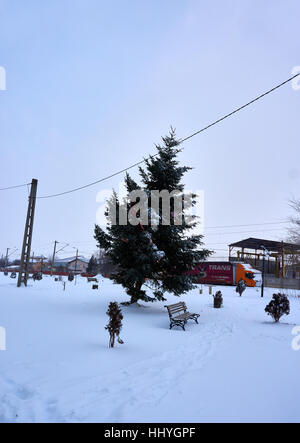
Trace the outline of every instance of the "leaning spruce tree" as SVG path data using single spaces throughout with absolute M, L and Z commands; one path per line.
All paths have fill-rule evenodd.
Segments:
M 105 214 L 108 220 L 106 231 L 95 225 L 95 237 L 99 247 L 104 249 L 106 253 L 116 267 L 112 277 L 114 282 L 122 285 L 130 298 L 130 303 L 134 303 L 140 300 L 146 301 L 165 300 L 164 296 L 166 292 L 179 296 L 194 288 L 194 278 L 188 272 L 196 263 L 205 260 L 212 252 L 203 248 L 202 235 L 195 235 L 191 232 L 198 224 L 196 215 L 190 215 L 188 223 L 184 216 L 196 203 L 196 195 L 192 194 L 188 204 L 182 205 L 179 225 L 174 199 L 170 199 L 169 216 L 169 224 L 162 207 L 161 201 L 155 212 L 151 206 L 153 191 L 157 192 L 165 191 L 179 193 L 183 201 L 184 187 L 181 181 L 185 173 L 192 168 L 179 165 L 177 157 L 181 150 L 179 146 L 180 142 L 176 138 L 173 128 L 169 135 L 163 138 L 163 146 L 157 145 L 157 154 L 145 160 L 146 167 L 140 170 L 142 185 L 140 186 L 127 174 L 125 180 L 127 193 L 141 190 L 145 191 L 148 197 L 147 205 L 148 221 L 142 220 L 135 226 L 129 223 L 125 224 L 120 222 L 120 207 L 125 205 L 129 215 L 135 208 L 129 198 L 121 203 L 114 191 L 109 203 Z

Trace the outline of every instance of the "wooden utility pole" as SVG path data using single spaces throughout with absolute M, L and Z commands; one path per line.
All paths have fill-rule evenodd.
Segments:
M 59 242 L 57 241 L 54 242 L 54 247 L 52 260 L 51 265 L 51 277 L 53 274 L 53 268 L 55 257 L 56 251 L 56 247 Z
M 284 278 L 285 276 L 285 254 L 284 247 L 284 243 L 282 240 L 282 262 L 281 273 L 281 277 Z
M 265 278 L 265 255 L 263 255 L 263 261 L 262 270 L 262 274 L 261 291 L 261 298 L 265 297 L 264 296 L 264 292 Z
M 43 255 L 41 258 L 41 267 L 40 272 L 43 273 L 43 263 L 45 258 Z
M 75 268 L 75 273 L 74 271 L 75 275 L 75 284 L 76 286 L 77 274 L 77 269 L 78 255 L 78 251 L 79 253 L 78 249 L 76 249 L 76 253 Z
M 34 262 L 34 252 L 32 253 L 31 262 L 31 270 L 33 270 Z
M 7 270 L 8 266 L 8 255 L 10 248 L 7 248 L 6 253 L 5 266 L 5 270 Z
M 264 295 L 265 277 L 265 259 L 267 258 L 269 261 L 270 253 L 267 248 L 263 245 L 261 245 L 261 248 L 264 250 L 265 254 L 263 256 L 263 260 L 262 275 L 261 292 L 261 296 L 263 299 Z
M 27 285 L 28 275 L 31 247 L 33 230 L 34 220 L 36 201 L 37 190 L 38 180 L 32 179 L 30 194 L 29 199 L 27 215 L 25 227 L 24 237 L 21 258 L 18 280 L 17 286 L 20 287 L 23 282 L 26 287 Z
M 78 255 L 78 251 L 79 253 L 78 249 L 76 249 L 76 253 L 75 268 L 75 274 L 77 270 Z

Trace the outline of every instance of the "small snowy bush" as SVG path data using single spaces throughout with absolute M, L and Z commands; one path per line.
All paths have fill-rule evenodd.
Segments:
M 223 304 L 223 300 L 222 293 L 221 291 L 217 291 L 215 295 L 213 295 L 214 299 L 214 308 L 221 308 Z
M 244 280 L 240 279 L 238 283 L 236 288 L 236 292 L 239 293 L 239 294 L 241 297 L 246 288 L 246 284 L 245 284 Z
M 265 310 L 268 314 L 272 316 L 275 322 L 279 322 L 280 318 L 285 314 L 285 315 L 289 315 L 290 311 L 290 303 L 286 295 L 278 293 L 279 294 L 273 294 L 273 298 L 270 303 L 266 306 Z
M 122 326 L 122 322 L 123 316 L 117 302 L 110 302 L 107 313 L 108 317 L 109 315 L 110 320 L 108 324 L 105 328 L 109 332 L 110 336 L 109 347 L 114 347 L 115 340 L 115 336 L 117 336 L 117 342 L 121 344 L 125 343 L 119 337 Z

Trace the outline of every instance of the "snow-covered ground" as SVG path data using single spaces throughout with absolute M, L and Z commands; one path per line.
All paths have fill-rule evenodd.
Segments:
M 106 312 L 109 301 L 126 301 L 122 288 L 102 279 L 98 291 L 93 291 L 85 279 L 78 278 L 77 285 L 68 282 L 64 292 L 62 284 L 48 277 L 25 288 L 16 289 L 16 281 L 0 274 L 0 325 L 6 329 L 6 351 L 0 351 L 0 422 L 7 422 L 181 422 L 300 421 L 300 351 L 292 350 L 293 328 L 300 323 L 300 299 L 291 296 L 291 315 L 283 318 L 280 324 L 274 324 L 263 310 L 274 291 L 267 289 L 265 298 L 261 299 L 259 290 L 248 288 L 240 299 L 232 287 L 221 287 L 224 297 L 224 308 L 220 310 L 212 309 L 212 299 L 206 287 L 202 295 L 196 290 L 183 297 L 189 310 L 201 314 L 199 326 L 190 320 L 185 331 L 175 328 L 170 331 L 167 313 L 163 303 L 145 304 L 141 306 L 123 307 L 124 325 L 121 336 L 125 344 L 108 349 L 108 332 L 104 329 L 108 319 Z M 169 295 L 167 304 L 179 300 Z

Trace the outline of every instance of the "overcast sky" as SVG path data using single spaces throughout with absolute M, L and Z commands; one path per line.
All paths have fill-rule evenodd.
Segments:
M 222 0 L 216 1 L 180 0 L 0 0 L 0 65 L 6 69 L 7 91 L 0 91 L 0 187 L 26 183 L 33 178 L 39 179 L 38 195 L 44 195 L 65 191 L 99 179 L 138 161 L 155 150 L 154 146 L 173 124 L 179 138 L 184 137 L 291 76 L 292 69 L 300 64 L 299 24 L 300 20 L 300 2 L 285 0 Z M 250 108 L 187 142 L 180 157 L 183 163 L 194 168 L 185 178 L 187 188 L 194 190 L 203 190 L 205 195 L 206 245 L 216 250 L 216 257 L 226 255 L 227 244 L 250 236 L 280 240 L 286 236 L 285 224 L 209 229 L 218 226 L 270 223 L 285 220 L 291 213 L 288 202 L 291 197 L 300 197 L 300 157 L 299 144 L 300 92 L 287 85 Z M 93 237 L 93 228 L 100 203 L 96 201 L 97 192 L 119 187 L 122 175 L 104 183 L 76 193 L 52 199 L 37 200 L 33 252 L 49 254 L 54 240 L 70 243 L 65 255 L 73 255 L 75 246 L 84 256 L 96 249 Z M 21 247 L 27 206 L 27 188 L 0 192 L 1 214 L 0 256 L 9 247 Z

